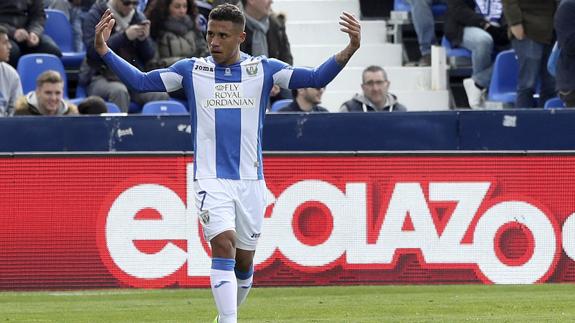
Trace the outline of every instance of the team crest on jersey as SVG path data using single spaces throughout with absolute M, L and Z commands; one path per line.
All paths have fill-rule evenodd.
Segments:
M 257 75 L 258 71 L 258 64 L 250 64 L 245 66 L 246 70 L 246 72 L 249 76 L 253 76 Z

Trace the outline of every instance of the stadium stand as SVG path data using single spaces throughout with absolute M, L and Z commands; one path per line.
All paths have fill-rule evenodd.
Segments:
M 119 107 L 115 104 L 111 102 L 106 102 L 106 106 L 107 106 L 108 113 L 121 113 L 121 111 Z
M 403 66 L 403 46 L 399 43 L 392 43 L 387 32 L 388 25 L 385 20 L 379 19 L 374 20 L 361 20 L 362 26 L 362 47 L 348 63 L 344 70 L 326 89 L 323 95 L 321 105 L 333 112 L 337 112 L 342 103 L 350 99 L 356 93 L 360 93 L 361 71 L 369 65 L 379 65 L 383 67 L 390 73 L 389 78 L 391 82 L 390 92 L 397 94 L 400 101 L 407 107 L 408 111 L 447 110 L 449 106 L 449 91 L 432 83 L 432 67 L 417 67 Z M 275 0 L 272 6 L 274 11 L 284 13 L 286 17 L 286 31 L 290 40 L 295 65 L 302 66 L 316 66 L 323 62 L 326 58 L 342 49 L 347 41 L 347 36 L 340 32 L 337 21 L 342 11 L 352 12 L 356 17 L 360 17 L 360 6 L 358 0 Z

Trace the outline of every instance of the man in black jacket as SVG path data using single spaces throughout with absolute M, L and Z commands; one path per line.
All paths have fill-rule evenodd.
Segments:
M 325 88 L 301 88 L 292 90 L 292 95 L 294 99 L 290 104 L 277 111 L 282 113 L 289 112 L 329 112 L 325 107 L 319 106 Z
M 62 54 L 60 50 L 53 40 L 48 36 L 44 34 L 45 12 L 42 0 L 6 0 L 0 2 L 0 25 L 7 29 L 12 47 L 10 53 L 9 63 L 16 68 L 19 57 L 24 54 L 33 53 L 47 53 L 61 56 Z

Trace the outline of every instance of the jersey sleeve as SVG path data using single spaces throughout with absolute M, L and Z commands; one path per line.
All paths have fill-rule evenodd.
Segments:
M 179 72 L 186 61 L 181 61 L 167 68 L 154 70 L 146 73 L 142 72 L 135 67 L 124 60 L 110 49 L 102 58 L 109 68 L 113 70 L 118 77 L 122 80 L 122 82 L 132 89 L 139 92 L 171 92 L 182 88 L 182 73 Z
M 343 67 L 338 64 L 335 59 L 334 55 L 315 68 L 299 67 L 294 67 L 276 59 L 269 59 L 268 61 L 273 72 L 274 83 L 279 85 L 280 87 L 293 89 L 309 87 L 318 88 L 324 87 L 336 77 L 342 69 Z

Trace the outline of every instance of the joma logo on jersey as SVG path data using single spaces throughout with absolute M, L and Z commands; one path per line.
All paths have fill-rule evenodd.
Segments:
M 195 65 L 194 68 L 194 70 L 197 70 L 210 72 L 214 72 L 214 68 L 212 67 L 199 65 Z

